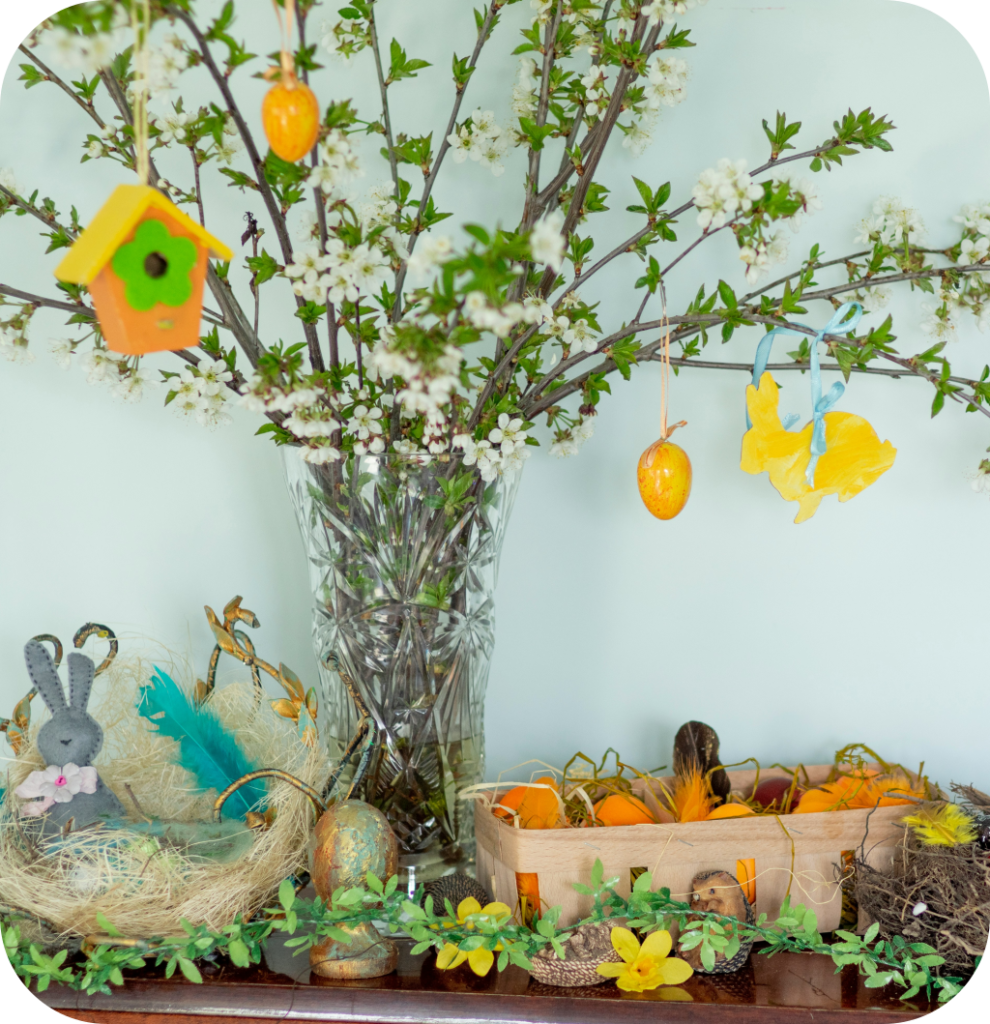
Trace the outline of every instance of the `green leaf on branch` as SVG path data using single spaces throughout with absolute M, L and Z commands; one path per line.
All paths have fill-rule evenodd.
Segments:
M 393 38 L 390 45 L 390 57 L 391 63 L 386 85 L 408 78 L 415 78 L 419 70 L 431 66 L 430 62 L 415 58 L 409 58 L 397 40 Z
M 762 121 L 764 131 L 771 145 L 771 159 L 776 160 L 783 151 L 796 148 L 787 141 L 794 137 L 801 130 L 802 122 L 787 123 L 785 114 L 778 111 L 776 115 L 775 128 L 771 130 L 766 119 Z

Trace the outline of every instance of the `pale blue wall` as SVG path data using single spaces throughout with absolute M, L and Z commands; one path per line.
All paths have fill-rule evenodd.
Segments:
M 990 442 L 987 424 L 954 408 L 929 422 L 930 390 L 921 382 L 854 377 L 842 406 L 867 417 L 899 450 L 896 466 L 875 487 L 841 508 L 831 499 L 802 527 L 765 479 L 738 470 L 744 377 L 732 372 L 687 371 L 674 382 L 673 414 L 691 423 L 677 438 L 693 458 L 695 487 L 685 513 L 666 525 L 648 516 L 635 493 L 635 461 L 657 432 L 659 380 L 651 366 L 604 400 L 597 435 L 576 459 L 558 462 L 540 451 L 530 461 L 507 540 L 498 595 L 499 636 L 487 707 L 491 773 L 533 756 L 559 765 L 578 748 L 595 756 L 611 745 L 644 769 L 667 761 L 674 730 L 692 716 L 716 726 L 727 759 L 827 761 L 838 746 L 859 739 L 906 763 L 925 759 L 940 781 L 988 782 L 983 724 L 987 717 L 985 633 L 988 605 L 981 558 L 990 504 L 964 480 Z M 239 414 L 235 426 L 213 434 L 177 420 L 152 397 L 132 408 L 54 367 L 42 338 L 60 333 L 59 317 L 38 317 L 34 335 L 39 360 L 26 368 L 0 363 L 0 708 L 6 714 L 27 687 L 19 649 L 31 634 L 49 630 L 67 638 L 88 617 L 107 621 L 124 637 L 155 636 L 204 666 L 212 641 L 200 608 L 240 593 L 261 618 L 260 651 L 314 680 L 305 564 L 272 445 L 254 439 L 255 418 Z M 817 239 L 832 256 L 851 251 L 854 225 L 879 193 L 892 193 L 921 208 L 933 243 L 950 242 L 958 206 L 990 197 L 990 110 L 983 70 L 962 36 L 926 10 L 883 0 L 792 0 L 769 7 L 713 0 L 680 20 L 695 37 L 687 103 L 663 115 L 654 146 L 636 161 L 623 150 L 607 165 L 614 212 L 635 201 L 628 175 L 673 183 L 673 202 L 685 199 L 699 172 L 725 155 L 759 164 L 767 151 L 759 120 L 781 109 L 805 122 L 804 142 L 824 138 L 835 116 L 868 105 L 893 117 L 895 153 L 855 156 L 844 169 L 817 178 L 826 206 L 791 242 L 794 258 Z M 0 163 L 89 218 L 116 179 L 102 164 L 77 164 L 83 118 L 51 87 L 23 91 L 9 70 L 0 101 Z M 440 132 L 447 116 L 449 51 L 468 52 L 475 34 L 467 0 L 436 2 L 439 14 L 418 25 L 425 4 L 385 2 L 380 13 L 384 38 L 396 34 L 436 67 L 397 89 L 394 116 L 399 127 Z M 456 218 L 513 222 L 518 210 L 520 152 L 499 180 L 473 164 L 446 166 L 437 193 Z M 42 259 L 31 220 L 5 217 L 0 227 L 0 280 L 49 293 L 52 259 Z M 510 27 L 530 15 L 527 2 L 511 9 L 487 53 L 467 101 L 506 115 L 516 59 L 508 56 Z M 670 278 L 670 304 L 677 310 L 702 280 L 742 284 L 741 268 L 724 236 L 703 247 Z M 208 225 L 222 237 L 235 241 L 244 211 L 261 203 L 208 182 Z M 633 260 L 601 276 L 602 322 L 626 319 Z M 986 338 L 967 325 L 951 352 L 957 371 L 978 372 L 990 356 Z M 344 85 L 339 65 L 317 78 L 320 96 L 359 94 L 373 82 L 363 57 Z M 903 350 L 921 350 L 917 295 L 895 306 Z M 270 6 L 259 2 L 241 28 L 261 51 L 274 47 Z M 626 234 L 632 216 L 617 211 L 600 231 L 599 250 Z M 294 329 L 269 304 L 261 324 L 266 338 Z M 805 382 L 786 375 L 786 405 L 806 409 Z M 715 355 L 750 359 L 758 336 L 753 332 Z

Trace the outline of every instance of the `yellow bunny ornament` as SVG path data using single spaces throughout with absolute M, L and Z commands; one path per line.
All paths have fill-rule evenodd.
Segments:
M 740 469 L 754 475 L 767 470 L 772 484 L 785 500 L 799 502 L 799 509 L 794 523 L 802 523 L 813 516 L 823 497 L 836 493 L 840 502 L 845 502 L 872 484 L 894 464 L 896 450 L 889 440 L 881 442 L 868 421 L 856 415 L 843 412 L 824 413 L 826 451 L 819 458 L 815 470 L 813 487 L 808 484 L 806 476 L 811 457 L 811 443 L 814 424 L 810 422 L 799 432 L 784 430 L 778 411 L 779 390 L 770 373 L 765 371 L 760 379 L 759 389 L 749 384 L 746 395 L 747 405 L 753 425 L 743 436 Z

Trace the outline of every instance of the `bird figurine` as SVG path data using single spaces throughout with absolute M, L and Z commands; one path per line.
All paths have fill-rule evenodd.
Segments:
M 673 769 L 676 776 L 685 777 L 694 769 L 708 780 L 716 805 L 723 804 L 731 792 L 731 783 L 719 760 L 719 738 L 714 729 L 704 723 L 696 721 L 689 721 L 680 728 L 675 736 L 673 754 Z
M 735 877 L 726 871 L 714 870 L 699 874 L 692 880 L 691 906 L 697 911 L 715 913 L 750 924 L 755 924 L 753 908 Z M 681 957 L 697 972 L 715 974 L 732 973 L 742 968 L 747 962 L 752 946 L 752 941 L 742 943 L 734 956 L 727 960 L 721 952 L 716 953 L 715 962 L 711 970 L 706 970 L 701 961 L 700 946 L 680 951 Z M 689 915 L 688 920 L 700 920 L 699 916 Z
M 842 412 L 828 412 L 824 414 L 826 450 L 819 458 L 814 473 L 814 487 L 807 483 L 806 474 L 811 458 L 811 445 L 814 426 L 811 421 L 800 431 L 785 430 L 778 412 L 779 390 L 770 373 L 766 371 L 760 379 L 759 387 L 747 386 L 747 406 L 753 426 L 743 435 L 741 469 L 753 475 L 768 470 L 771 483 L 785 500 L 799 502 L 799 509 L 794 523 L 802 523 L 813 516 L 824 496 L 836 493 L 840 502 L 845 502 L 872 484 L 894 464 L 896 450 L 888 440 L 881 443 L 870 423 L 858 415 Z

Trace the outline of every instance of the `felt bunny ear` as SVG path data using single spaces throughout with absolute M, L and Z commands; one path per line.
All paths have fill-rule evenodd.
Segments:
M 25 658 L 27 670 L 33 685 L 42 697 L 45 703 L 53 714 L 66 708 L 64 691 L 50 654 L 39 642 L 32 640 L 25 645 Z
M 86 710 L 94 679 L 94 662 L 87 656 L 79 652 L 73 651 L 68 656 L 70 706 L 82 710 Z

